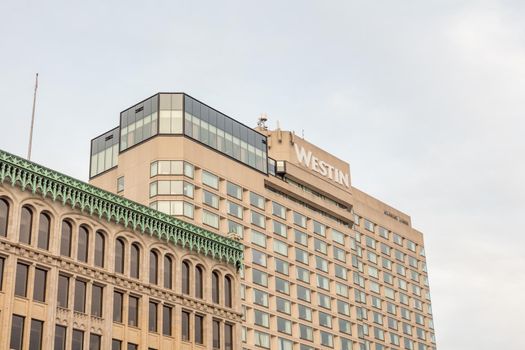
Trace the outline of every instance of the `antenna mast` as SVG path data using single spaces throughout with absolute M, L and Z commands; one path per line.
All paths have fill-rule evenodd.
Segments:
M 36 73 L 35 87 L 34 92 L 34 96 L 32 110 L 32 115 L 30 131 L 29 140 L 28 153 L 28 157 L 26 159 L 31 160 L 32 143 L 33 131 L 35 115 L 36 98 L 37 94 L 38 82 L 38 73 Z

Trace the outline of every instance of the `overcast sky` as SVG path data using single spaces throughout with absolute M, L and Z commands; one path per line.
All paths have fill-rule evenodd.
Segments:
M 26 155 L 35 71 L 41 73 L 32 160 L 87 181 L 90 139 L 118 125 L 119 111 L 159 91 L 184 91 L 252 127 L 260 113 L 268 113 L 271 128 L 279 121 L 282 128 L 304 133 L 307 140 L 350 162 L 353 185 L 410 214 L 415 228 L 424 231 L 438 349 L 525 350 L 525 281 L 524 224 L 517 219 L 525 214 L 525 120 L 525 1 L 348 1 L 158 1 L 0 1 L 0 101 L 4 111 L 0 115 L 0 149 L 20 155 Z

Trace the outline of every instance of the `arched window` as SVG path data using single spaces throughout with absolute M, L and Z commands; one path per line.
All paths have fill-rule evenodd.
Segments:
M 0 236 L 7 236 L 8 219 L 9 213 L 9 203 L 5 200 L 0 198 Z
M 196 266 L 195 271 L 195 297 L 203 299 L 203 268 L 200 266 Z
M 213 271 L 212 276 L 212 302 L 218 304 L 219 302 L 219 274 L 215 271 Z
M 49 248 L 50 227 L 51 219 L 50 221 L 50 216 L 46 213 L 41 213 L 40 215 L 39 222 L 38 243 L 38 248 L 48 250 Z
M 170 289 L 174 288 L 173 287 L 173 260 L 169 255 L 165 255 L 164 258 L 164 287 Z
M 124 239 L 119 238 L 116 240 L 115 249 L 115 272 L 120 273 L 124 273 L 125 244 L 123 240 Z
M 138 245 L 139 244 L 134 243 L 131 247 L 130 258 L 130 276 L 133 278 L 137 278 L 137 280 L 140 276 L 140 249 Z
M 19 241 L 23 243 L 29 244 L 31 243 L 32 225 L 33 212 L 32 211 L 29 207 L 25 206 L 23 206 L 21 212 L 20 228 Z
M 185 294 L 189 294 L 190 292 L 190 267 L 188 262 L 184 261 L 182 264 L 182 293 Z
M 105 236 L 103 232 L 99 231 L 97 231 L 95 237 L 95 251 L 94 262 L 96 266 L 100 267 L 104 267 L 104 263 L 105 259 L 104 260 L 105 250 Z
M 72 230 L 72 226 L 70 222 L 63 219 L 62 224 L 61 236 L 60 249 L 60 255 L 70 257 L 71 255 L 71 244 Z
M 149 282 L 152 284 L 158 284 L 158 254 L 154 251 L 150 251 L 150 258 L 149 265 L 150 263 L 149 270 Z
M 78 234 L 78 243 L 77 258 L 78 260 L 83 262 L 87 262 L 88 255 L 89 237 L 89 233 L 88 229 L 84 226 L 80 226 Z
M 224 298 L 225 306 L 228 307 L 232 307 L 232 280 L 230 276 L 226 276 L 224 280 Z

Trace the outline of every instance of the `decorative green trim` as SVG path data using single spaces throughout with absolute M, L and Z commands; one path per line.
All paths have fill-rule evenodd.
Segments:
M 170 241 L 192 251 L 212 257 L 218 260 L 233 264 L 238 268 L 242 268 L 244 247 L 241 242 L 219 235 L 132 201 L 103 190 L 94 186 L 0 150 L 0 185 L 8 180 L 11 186 L 17 186 L 24 190 L 29 189 L 34 194 L 39 193 L 44 198 L 49 197 L 53 200 L 88 213 L 122 225 L 145 234 L 156 235 L 159 239 Z

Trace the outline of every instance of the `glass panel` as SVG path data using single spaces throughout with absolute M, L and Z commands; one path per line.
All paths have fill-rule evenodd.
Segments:
M 170 289 L 172 288 L 173 276 L 173 265 L 171 257 L 165 255 L 164 260 L 164 287 Z
M 190 316 L 188 312 L 184 311 L 182 311 L 181 318 L 181 332 L 182 340 L 185 341 L 189 341 L 190 339 L 190 333 L 189 320 Z
M 98 285 L 93 285 L 92 290 L 91 312 L 91 315 L 98 317 L 102 317 L 103 295 L 103 287 Z
M 23 264 L 18 262 L 17 267 L 16 273 L 15 288 L 15 295 L 17 296 L 26 297 L 27 295 L 27 287 L 28 269 L 29 269 L 28 265 Z
M 87 262 L 88 253 L 89 239 L 89 233 L 86 227 L 82 226 L 79 228 L 78 241 L 78 246 L 77 257 L 79 261 Z
M 123 300 L 123 294 L 115 291 L 113 295 L 113 321 L 121 323 L 122 322 Z
M 99 231 L 98 230 L 96 234 L 95 245 L 95 255 L 94 259 L 95 261 L 95 265 L 99 267 L 104 267 L 105 244 L 105 237 L 103 233 Z
M 75 291 L 74 306 L 74 310 L 78 312 L 84 313 L 85 312 L 86 290 L 86 282 L 81 281 L 76 279 L 75 284 Z
M 25 318 L 22 316 L 17 315 L 13 315 L 12 317 L 11 334 L 10 345 L 10 349 L 17 350 L 22 350 L 22 345 L 24 329 L 24 324 Z
M 59 275 L 58 287 L 57 296 L 57 302 L 58 306 L 63 308 L 67 308 L 69 307 L 68 303 L 69 295 L 69 277 L 63 275 Z
M 131 326 L 137 327 L 138 325 L 139 302 L 139 298 L 132 296 L 129 297 L 128 312 L 128 325 Z
M 27 207 L 23 206 L 21 211 L 20 228 L 20 230 L 19 241 L 23 243 L 30 244 L 31 244 L 32 219 L 32 214 L 33 216 L 32 210 Z
M 172 334 L 172 308 L 168 306 L 164 305 L 163 308 L 163 335 L 171 336 Z
M 30 341 L 29 350 L 41 350 L 42 346 L 42 341 L 43 321 L 33 319 L 31 320 L 30 337 Z
M 65 256 L 69 257 L 71 254 L 71 243 L 72 229 L 72 225 L 67 221 L 63 221 L 62 224 L 61 242 L 60 251 L 61 256 Z
M 39 225 L 38 242 L 38 247 L 42 249 L 48 250 L 49 241 L 50 227 L 50 220 L 49 215 L 43 213 L 41 214 L 40 215 Z
M 204 317 L 200 315 L 195 315 L 195 343 L 199 344 L 203 344 L 204 342 L 203 329 L 203 319 Z
M 0 199 L 0 236 L 4 236 L 4 238 L 7 234 L 8 221 L 9 213 L 9 206 L 8 202 L 3 199 Z
M 44 302 L 45 302 L 47 286 L 46 287 L 47 271 L 36 267 L 35 271 L 34 282 L 33 295 L 33 299 L 37 301 Z
M 74 329 L 73 331 L 72 342 L 72 350 L 82 350 L 83 348 L 84 337 L 84 333 L 83 331 Z
M 55 341 L 54 350 L 66 350 L 66 332 L 67 328 L 63 326 L 56 325 L 55 328 Z

